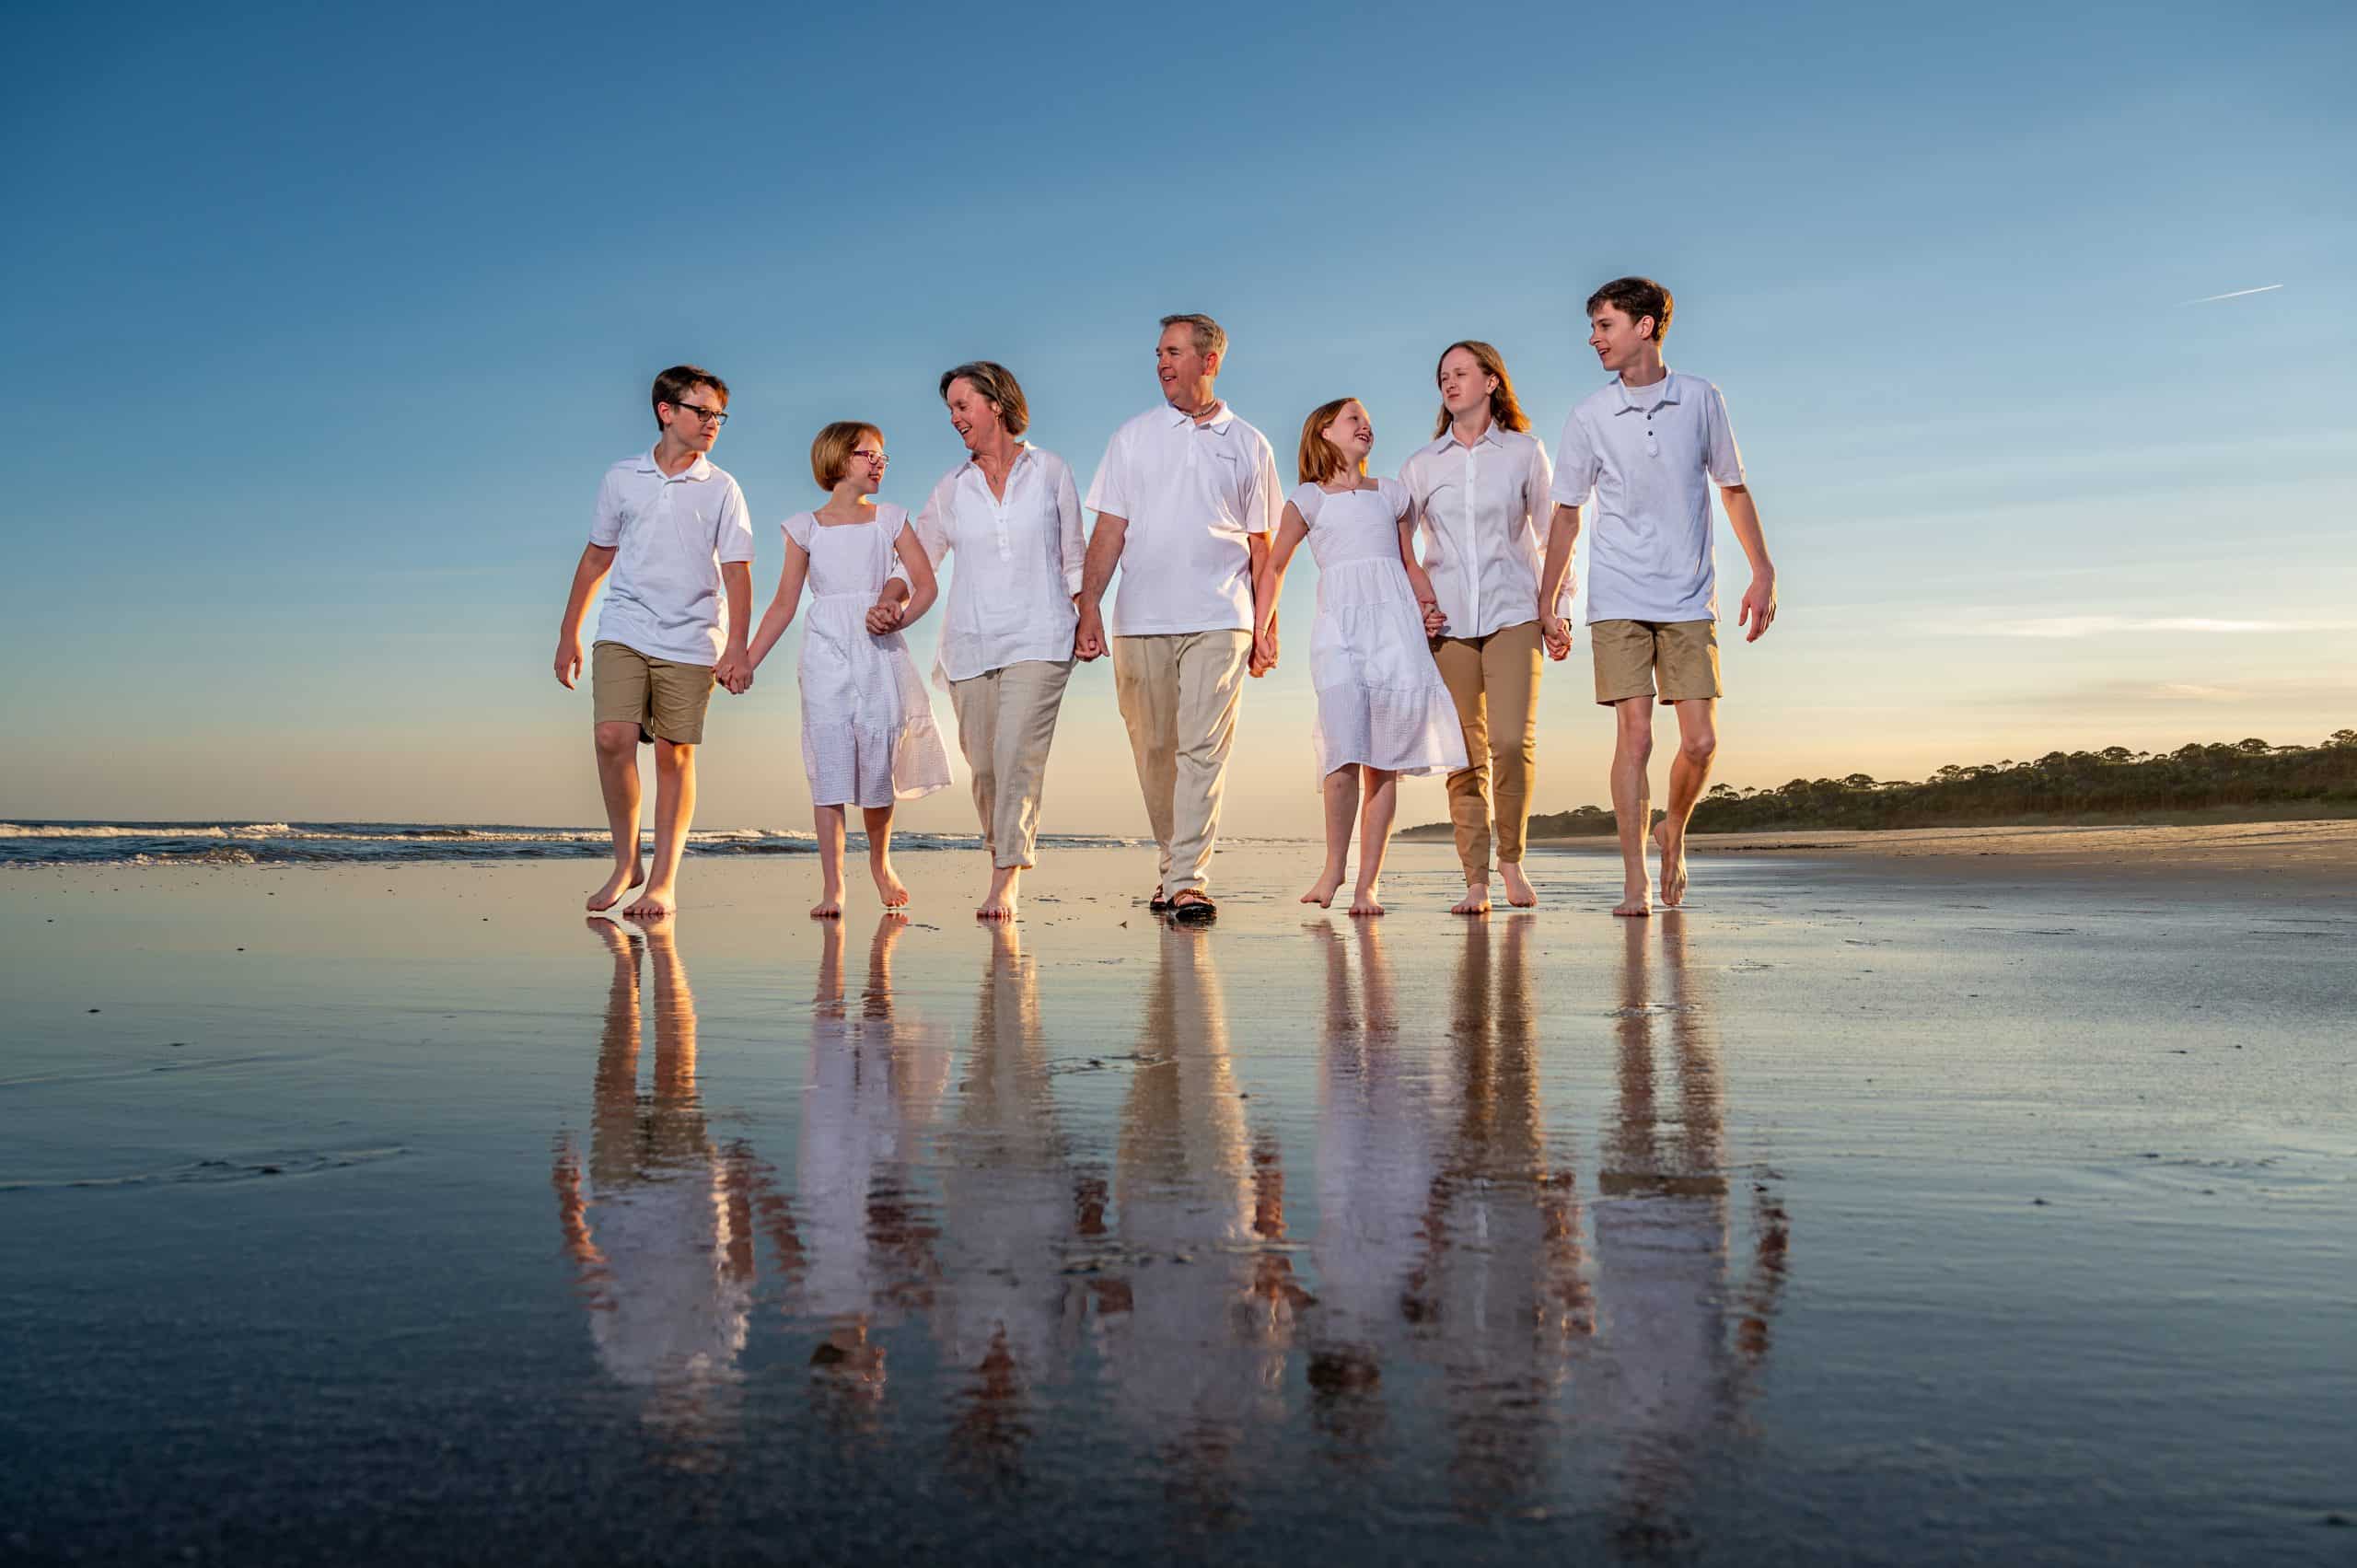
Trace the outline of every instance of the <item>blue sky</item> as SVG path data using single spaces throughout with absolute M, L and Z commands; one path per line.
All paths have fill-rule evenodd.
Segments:
M 778 519 L 808 503 L 807 439 L 830 417 L 880 421 L 896 457 L 890 498 L 912 504 L 958 451 L 933 390 L 942 366 L 981 354 L 1018 370 L 1042 441 L 1088 473 L 1116 424 L 1149 403 L 1155 317 L 1206 308 L 1236 340 L 1223 391 L 1288 455 L 1303 412 L 1344 393 L 1368 402 L 1385 472 L 1430 428 L 1434 357 L 1460 335 L 1499 343 L 1546 440 L 1596 378 L 1577 313 L 1596 282 L 1643 271 L 1678 295 L 1669 360 L 1724 387 L 1782 575 L 1783 620 L 1763 644 L 1729 647 L 1719 778 L 1737 784 L 2200 738 L 2312 739 L 2357 720 L 2357 553 L 2347 514 L 2357 442 L 2352 15 L 2345 6 L 1685 8 L 1210 6 L 1170 8 L 385 7 L 249 16 L 140 7 L 22 14 L 9 23 L 0 334 L 26 396 L 6 479 L 8 815 L 593 820 L 586 702 L 547 678 L 555 620 L 601 468 L 647 441 L 646 380 L 679 359 L 727 376 L 736 416 L 715 456 L 743 481 L 758 522 L 757 604 L 774 582 Z M 715 699 L 700 815 L 710 825 L 805 820 L 789 641 L 745 700 Z M 1312 830 L 1306 675 L 1298 662 L 1248 692 L 1229 829 Z M 1133 831 L 1142 822 L 1107 670 L 1076 679 L 1048 787 L 1055 827 Z M 1539 805 L 1600 800 L 1608 725 L 1585 698 L 1585 650 L 1549 672 Z M 971 811 L 956 791 L 908 809 L 913 827 L 964 828 Z M 1745 569 L 1722 529 L 1722 604 L 1731 612 Z M 1288 622 L 1304 626 L 1316 588 L 1308 568 L 1288 587 Z M 1409 820 L 1442 814 L 1436 782 L 1410 790 Z

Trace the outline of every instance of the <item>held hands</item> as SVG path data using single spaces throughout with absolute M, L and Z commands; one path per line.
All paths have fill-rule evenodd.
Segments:
M 553 662 L 555 678 L 562 686 L 568 690 L 574 690 L 584 662 L 583 655 L 577 633 L 561 636 Z
M 714 679 L 731 694 L 742 694 L 753 683 L 754 665 L 747 652 L 741 648 L 731 648 L 725 653 L 714 668 Z
M 1742 598 L 1738 614 L 1738 624 L 1749 626 L 1745 641 L 1755 642 L 1769 630 L 1776 616 L 1778 609 L 1773 571 L 1756 575 Z
M 1079 608 L 1074 647 L 1074 657 L 1084 662 L 1095 660 L 1106 653 L 1105 636 L 1099 607 L 1084 603 Z
M 1559 663 L 1568 657 L 1573 640 L 1573 631 L 1567 620 L 1550 611 L 1540 616 L 1540 624 L 1542 638 L 1548 656 Z
M 1419 600 L 1424 630 L 1428 637 L 1438 637 L 1446 628 L 1446 617 L 1438 606 L 1436 598 L 1423 598 Z
M 1279 641 L 1275 624 L 1271 623 L 1255 633 L 1248 657 L 1248 674 L 1254 679 L 1260 678 L 1275 668 L 1278 661 Z
M 871 634 L 881 635 L 896 631 L 903 621 L 906 606 L 905 601 L 888 598 L 880 599 L 865 612 L 865 628 Z

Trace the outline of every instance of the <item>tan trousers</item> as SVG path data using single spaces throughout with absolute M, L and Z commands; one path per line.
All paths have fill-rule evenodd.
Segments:
M 972 776 L 972 795 L 983 836 L 995 868 L 1032 867 L 1045 767 L 1073 661 L 1025 660 L 951 684 L 951 699 L 961 748 Z
M 1524 858 L 1526 828 L 1536 775 L 1537 701 L 1542 665 L 1540 625 L 1535 621 L 1499 629 L 1485 638 L 1443 638 L 1434 645 L 1434 660 L 1457 710 L 1469 767 L 1449 774 L 1446 780 L 1457 849 L 1467 875 L 1487 876 L 1491 869 L 1492 799 L 1495 806 L 1496 858 L 1500 863 L 1517 864 Z
M 1215 842 L 1227 758 L 1232 745 L 1250 639 L 1243 629 L 1183 633 L 1114 637 L 1111 642 L 1118 700 L 1128 729 L 1151 829 L 1160 849 L 1161 889 L 1166 897 L 1205 887 Z

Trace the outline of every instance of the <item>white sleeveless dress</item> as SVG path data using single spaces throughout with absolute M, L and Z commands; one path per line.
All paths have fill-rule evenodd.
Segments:
M 823 526 L 807 511 L 786 519 L 783 531 L 810 556 L 807 606 L 799 661 L 803 757 L 814 805 L 879 807 L 945 788 L 951 781 L 948 761 L 923 685 L 900 632 L 871 635 L 864 621 L 897 566 L 894 542 L 906 521 L 905 508 L 878 502 L 873 521 Z
M 1398 524 L 1409 507 L 1409 492 L 1394 479 L 1380 479 L 1376 488 L 1330 495 L 1314 483 L 1301 484 L 1289 498 L 1308 525 L 1307 540 L 1319 573 L 1309 668 L 1318 701 L 1314 738 L 1321 777 L 1353 762 L 1418 776 L 1460 770 L 1468 766 L 1457 710 L 1438 672 L 1400 554 Z

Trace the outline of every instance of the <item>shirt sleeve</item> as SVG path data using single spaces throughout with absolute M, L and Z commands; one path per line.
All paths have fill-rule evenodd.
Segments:
M 1086 537 L 1083 523 L 1083 513 L 1071 468 L 1060 459 L 1055 464 L 1055 497 L 1059 519 L 1063 585 L 1067 596 L 1079 594 L 1083 586 Z
M 1094 476 L 1086 504 L 1087 510 L 1130 518 L 1131 509 L 1126 458 L 1122 431 L 1118 430 L 1109 441 L 1105 453 Z
M 722 563 L 750 563 L 755 559 L 754 542 L 747 503 L 740 487 L 732 479 L 722 500 L 716 533 L 716 552 Z
M 1256 462 L 1251 478 L 1246 487 L 1245 505 L 1241 520 L 1245 531 L 1248 533 L 1271 534 L 1274 532 L 1282 512 L 1284 495 L 1277 471 L 1271 447 L 1264 436 L 1257 436 Z
M 1410 494 L 1406 486 L 1395 479 L 1377 478 L 1377 487 L 1392 512 L 1395 521 L 1406 519 L 1411 514 L 1411 508 Z
M 898 544 L 903 528 L 910 526 L 910 519 L 905 508 L 885 503 L 877 503 L 877 526 L 886 528 L 888 541 L 887 581 L 899 580 L 912 589 L 912 584 Z
M 1558 447 L 1549 494 L 1552 504 L 1577 507 L 1585 505 L 1592 495 L 1600 467 L 1593 443 L 1575 408 L 1567 419 Z
M 1324 492 L 1317 484 L 1306 482 L 1295 487 L 1286 498 L 1300 514 L 1306 525 L 1313 526 L 1324 498 Z
M 622 522 L 620 501 L 620 489 L 611 471 L 601 480 L 594 511 L 588 542 L 601 548 L 613 548 L 619 544 Z
M 951 540 L 948 525 L 951 518 L 957 470 L 951 475 L 937 482 L 924 505 L 911 524 L 932 565 L 937 569 L 951 549 Z
M 811 543 L 811 529 L 815 521 L 809 512 L 794 514 L 780 525 L 784 537 L 808 554 Z
M 1704 466 L 1711 479 L 1721 486 L 1742 485 L 1745 482 L 1744 469 L 1722 394 L 1716 384 L 1710 384 L 1705 406 Z

